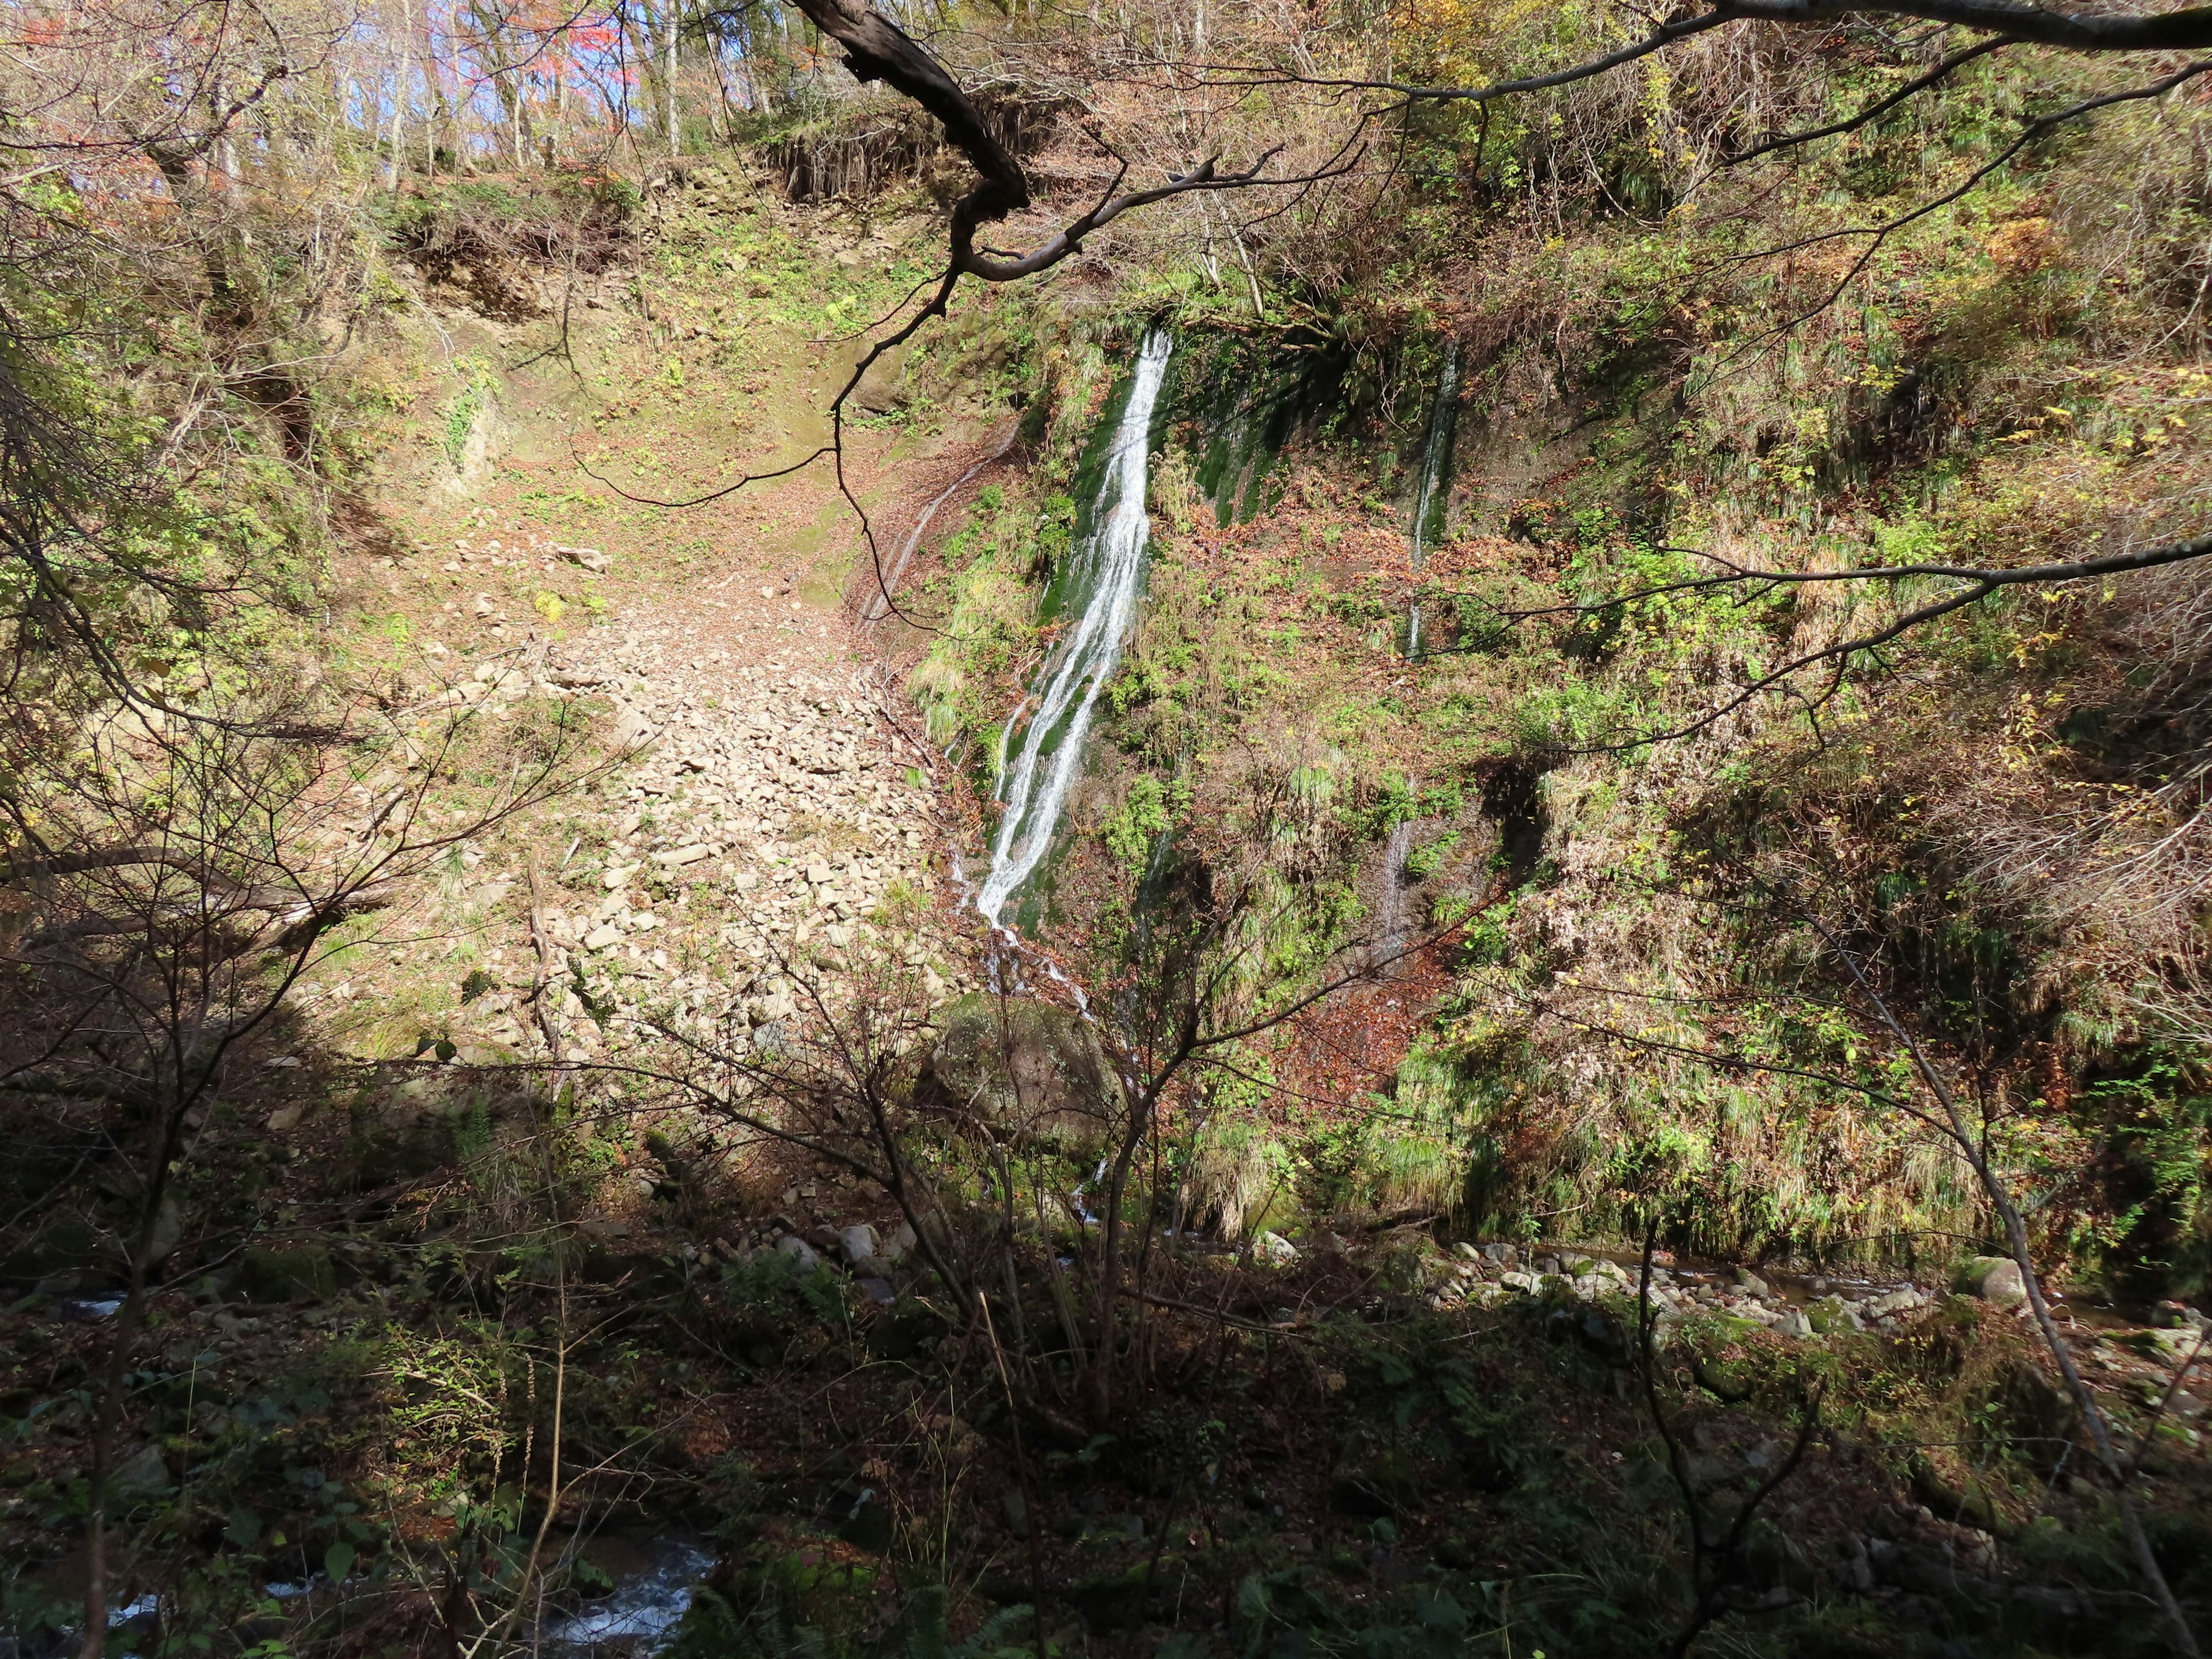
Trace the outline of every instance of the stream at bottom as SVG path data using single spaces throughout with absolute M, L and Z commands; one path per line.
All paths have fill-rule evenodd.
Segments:
M 672 1639 L 692 1601 L 695 1589 L 714 1563 L 715 1554 L 696 1537 L 672 1534 L 644 1538 L 624 1536 L 595 1540 L 584 1554 L 615 1580 L 612 1590 L 549 1621 L 539 1632 L 540 1650 L 573 1659 L 642 1656 L 657 1653 Z

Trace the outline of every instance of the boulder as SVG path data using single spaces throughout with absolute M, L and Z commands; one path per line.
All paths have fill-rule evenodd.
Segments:
M 902 344 L 884 352 L 864 372 L 854 391 L 854 401 L 862 411 L 871 414 L 884 414 L 903 404 L 906 395 L 902 382 L 907 348 Z
M 1916 1288 L 1907 1285 L 1899 1287 L 1868 1301 L 1863 1304 L 1863 1316 L 1869 1318 L 1880 1319 L 1911 1310 L 1923 1305 L 1927 1298 Z
M 168 1491 L 171 1480 L 158 1443 L 149 1442 L 126 1452 L 109 1478 L 114 1492 L 118 1496 L 144 1499 Z
M 1960 1269 L 1954 1281 L 1954 1288 L 1960 1293 L 1975 1296 L 1996 1306 L 2009 1308 L 2018 1306 L 2027 1299 L 2026 1285 L 2018 1264 L 2008 1257 L 1984 1256 L 1972 1259 Z
M 1863 1329 L 1863 1323 L 1858 1313 L 1838 1295 L 1830 1294 L 1808 1304 L 1802 1312 L 1814 1332 L 1825 1335 Z
M 787 1235 L 778 1241 L 775 1248 L 779 1254 L 790 1257 L 799 1275 L 804 1277 L 815 1272 L 819 1263 L 817 1253 L 806 1241 L 793 1235 Z
M 839 1247 L 848 1261 L 856 1265 L 876 1258 L 878 1254 L 878 1241 L 875 1228 L 866 1223 L 843 1226 L 838 1232 Z
M 618 712 L 614 721 L 611 734 L 615 746 L 623 752 L 635 752 L 651 742 L 653 733 L 651 723 L 640 711 L 625 704 Z
M 1096 1139 L 1119 1089 L 1091 1027 L 1071 1011 L 1034 1000 L 1012 1001 L 975 992 L 952 1001 L 938 1017 L 939 1036 L 928 1060 L 934 1085 L 969 1109 L 980 1111 L 1018 1138 L 1084 1144 Z

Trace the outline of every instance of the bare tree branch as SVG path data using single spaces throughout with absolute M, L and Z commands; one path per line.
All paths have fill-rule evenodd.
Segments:
M 1724 158 L 1723 165 L 1733 167 L 1785 149 L 1856 131 L 1920 93 L 1940 83 L 1966 64 L 2018 42 L 2010 37 L 1993 37 L 1948 56 L 1932 69 L 1852 116 L 1817 129 L 1785 134 Z
M 1388 93 L 1411 101 L 1483 102 L 1585 81 L 1713 29 L 1742 22 L 1827 27 L 1846 18 L 1872 16 L 1911 18 L 1995 33 L 2002 38 L 1984 46 L 2025 43 L 2098 53 L 2193 50 L 2212 46 L 2212 6 L 2158 14 L 2063 12 L 2006 0 L 1887 0 L 1887 3 L 1841 3 L 1837 0 L 1731 0 L 1710 10 L 1662 26 L 1626 46 L 1549 73 L 1468 87 L 1443 87 L 1392 80 L 1322 76 L 1226 66 L 1227 72 L 1204 83 L 1225 87 L 1291 84 Z
M 1881 648 L 1923 624 L 1978 603 L 2006 587 L 2058 584 L 2100 576 L 2142 571 L 2212 556 L 2212 533 L 2100 558 L 2004 568 L 1927 563 L 1890 567 L 1855 567 L 1840 570 L 1794 572 L 1735 566 L 1714 554 L 1698 554 L 1729 567 L 1727 574 L 1656 585 L 1605 600 L 1517 610 L 1490 606 L 1474 596 L 1449 595 L 1486 608 L 1504 625 L 1548 616 L 1592 616 L 1660 597 L 1734 589 L 1746 604 L 1787 586 L 1828 583 L 1948 579 L 1968 585 L 1904 614 L 1883 628 L 1808 652 L 1754 678 L 1716 707 L 1680 726 L 1589 745 L 1559 745 L 1558 752 L 1577 755 L 1616 752 L 1692 736 L 1810 667 L 1827 664 L 1835 670 L 1821 702 L 1838 690 L 1853 658 Z

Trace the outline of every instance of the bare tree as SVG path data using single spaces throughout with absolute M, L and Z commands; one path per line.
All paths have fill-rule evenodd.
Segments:
M 207 1164 L 233 1152 L 213 1113 L 278 1024 L 302 977 L 330 953 L 333 929 L 398 901 L 443 858 L 583 776 L 586 723 L 564 713 L 507 756 L 507 776 L 455 819 L 422 811 L 441 771 L 466 752 L 482 759 L 481 718 L 457 699 L 429 734 L 386 735 L 367 753 L 387 752 L 403 765 L 356 769 L 365 730 L 347 744 L 301 742 L 301 721 L 256 708 L 195 720 L 129 702 L 108 702 L 85 717 L 16 718 L 0 755 L 7 777 L 0 803 L 9 840 L 0 862 L 0 963 L 6 966 L 7 1034 L 0 1042 L 0 1100 L 17 1119 L 26 1148 L 60 1138 L 85 1146 L 77 1171 L 125 1195 L 120 1219 L 87 1209 L 125 1285 L 94 1400 L 83 1659 L 97 1659 L 106 1636 L 110 1486 L 125 1384 L 149 1297 L 173 1254 L 218 1257 L 241 1244 L 200 1234 L 188 1200 Z
M 1241 1077 L 1242 1048 L 1353 986 L 1370 982 L 1447 936 L 1430 933 L 1380 952 L 1363 936 L 1341 940 L 1324 966 L 1290 977 L 1268 968 L 1267 946 L 1299 905 L 1270 881 L 1268 827 L 1289 805 L 1286 790 L 1252 801 L 1235 851 L 1185 875 L 1171 901 L 1147 907 L 1139 927 L 1093 954 L 1083 990 L 1051 959 L 995 934 L 987 965 L 990 989 L 946 1009 L 934 1006 L 924 974 L 904 963 L 897 942 L 856 943 L 830 974 L 787 958 L 725 1010 L 641 1018 L 652 1046 L 578 1070 L 626 1075 L 763 1145 L 785 1146 L 879 1184 L 897 1206 L 944 1292 L 943 1314 L 963 1328 L 1003 1285 L 1024 1408 L 1067 1433 L 1109 1421 L 1136 1358 L 1133 1316 L 1155 1302 L 1157 1218 L 1169 1212 L 1172 1176 L 1156 1156 L 1179 1108 L 1193 1108 L 1211 1079 Z M 1054 1268 L 1042 1267 L 1075 1369 L 1075 1388 L 1062 1400 L 1028 1369 L 1016 1280 L 1022 1238 L 1057 1237 L 1077 1262 L 1083 1304 Z M 969 1208 L 940 1187 L 916 1149 L 933 1141 L 958 1148 L 956 1165 L 988 1170 L 995 1197 L 988 1207 Z M 957 1024 L 959 1060 L 944 1070 L 945 1036 Z
M 1933 1107 L 1857 1077 L 1820 1066 L 1702 1042 L 1677 1041 L 1583 1012 L 1573 986 L 1521 1000 L 1540 1018 L 1555 1018 L 1593 1037 L 1645 1054 L 1683 1059 L 1727 1073 L 1791 1077 L 1826 1085 L 1923 1127 L 1968 1167 L 2002 1232 L 2005 1251 L 2017 1267 L 2035 1328 L 2072 1401 L 2112 1495 L 2143 1588 L 2166 1626 L 2176 1652 L 2195 1656 L 2200 1650 L 2190 1624 L 2156 1558 L 2130 1490 L 2136 1471 L 2135 1456 L 2122 1446 L 2094 1389 L 2088 1386 L 2051 1310 L 2022 1210 L 2008 1176 L 1992 1159 L 1988 1122 L 1976 1123 L 1961 1105 L 1957 1089 L 1923 1041 L 1906 1028 L 1876 982 L 1876 962 L 1855 951 L 1826 924 L 1807 914 L 1803 918 L 1844 975 L 1848 986 L 1909 1063 Z M 1637 995 L 1605 988 L 1595 1000 Z M 1709 1607 L 1701 1582 L 1701 1607 Z

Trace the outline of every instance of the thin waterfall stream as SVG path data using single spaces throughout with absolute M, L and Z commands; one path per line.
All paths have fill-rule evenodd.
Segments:
M 1010 899 L 1036 869 L 1051 844 L 1077 772 L 1100 695 L 1116 668 L 1142 586 L 1151 529 L 1146 509 L 1151 427 L 1174 342 L 1165 331 L 1155 329 L 1144 338 L 1103 471 L 1093 533 L 1075 556 L 1085 562 L 1071 576 L 1087 574 L 1089 592 L 1002 735 L 999 798 L 1005 810 L 992 848 L 991 866 L 976 894 L 976 909 L 996 928 Z M 1033 702 L 1035 709 L 1017 738 L 1013 726 Z
M 1443 508 L 1449 489 L 1449 472 L 1455 428 L 1459 356 L 1456 338 L 1445 338 L 1442 364 L 1425 436 L 1422 462 L 1413 500 L 1409 542 L 1411 564 L 1417 573 L 1423 565 L 1430 540 L 1443 527 Z M 1406 656 L 1410 661 L 1420 654 L 1422 617 L 1418 596 L 1409 602 Z
M 1409 816 L 1394 825 L 1385 847 L 1381 900 L 1373 958 L 1379 963 L 1387 963 L 1404 950 L 1407 941 L 1405 877 L 1415 840 L 1416 820 Z M 1418 781 L 1408 778 L 1408 789 L 1418 799 Z

